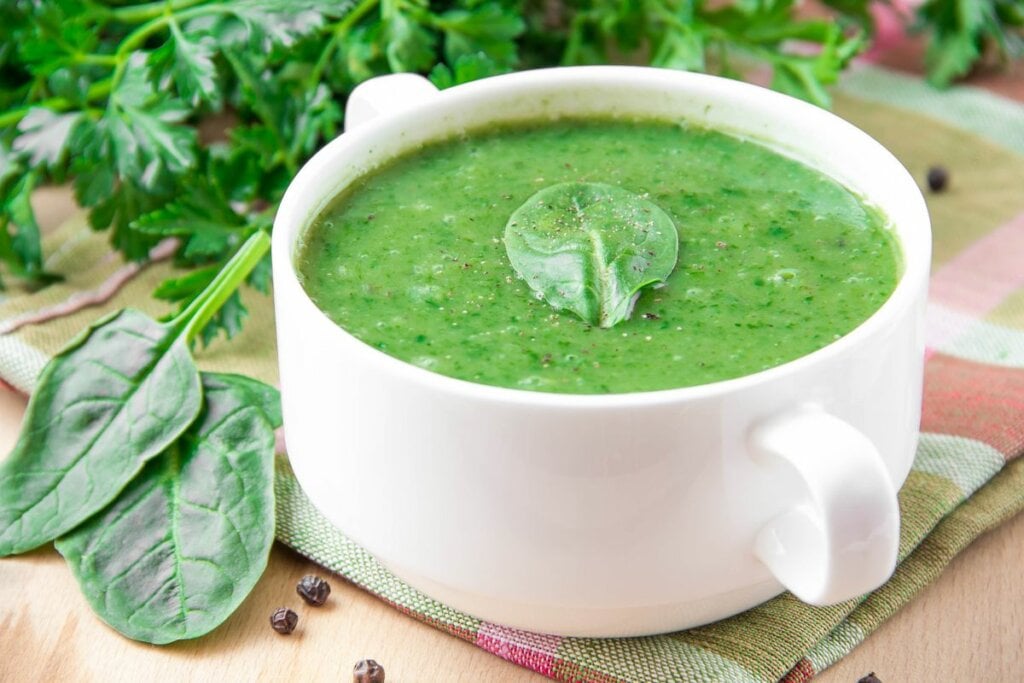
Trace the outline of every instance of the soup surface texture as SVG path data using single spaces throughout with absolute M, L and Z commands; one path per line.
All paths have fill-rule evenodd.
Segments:
M 825 175 L 754 142 L 703 129 L 654 121 L 570 120 L 504 128 L 437 142 L 405 155 L 366 175 L 339 195 L 307 228 L 295 258 L 301 282 L 317 306 L 351 334 L 385 353 L 434 372 L 474 382 L 535 391 L 599 394 L 658 390 L 709 383 L 757 372 L 806 355 L 845 335 L 877 310 L 893 291 L 901 269 L 898 248 L 883 216 Z M 653 202 L 671 217 L 679 233 L 679 260 L 663 287 L 643 289 L 630 319 L 604 330 L 538 299 L 511 267 L 502 238 L 510 215 L 538 190 L 563 182 L 589 182 L 620 186 Z

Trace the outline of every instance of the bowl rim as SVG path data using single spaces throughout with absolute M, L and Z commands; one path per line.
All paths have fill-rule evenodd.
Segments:
M 912 313 L 916 303 L 925 296 L 931 255 L 930 221 L 923 195 L 907 169 L 879 142 L 841 117 L 804 101 L 756 85 L 712 75 L 641 66 L 573 66 L 527 70 L 494 76 L 449 88 L 399 111 L 384 113 L 328 142 L 307 161 L 288 185 L 274 220 L 272 243 L 275 280 L 284 274 L 289 282 L 275 283 L 275 299 L 286 289 L 296 289 L 318 316 L 344 339 L 357 343 L 350 348 L 384 370 L 428 391 L 461 394 L 467 399 L 574 409 L 675 404 L 719 396 L 768 384 L 844 355 Z M 763 100 L 764 106 L 789 110 L 816 126 L 834 126 L 862 139 L 906 187 L 906 197 L 917 217 L 910 229 L 920 230 L 921 245 L 910 251 L 900 230 L 891 230 L 900 249 L 903 270 L 895 288 L 883 304 L 850 332 L 818 349 L 771 368 L 733 378 L 702 384 L 658 390 L 602 394 L 557 393 L 484 384 L 440 374 L 397 358 L 367 344 L 328 317 L 313 301 L 299 280 L 292 255 L 293 245 L 330 198 L 338 194 L 340 187 L 324 198 L 310 189 L 314 179 L 339 163 L 350 151 L 353 138 L 408 126 L 427 116 L 436 116 L 483 97 L 493 96 L 509 88 L 529 86 L 554 90 L 566 87 L 606 87 L 615 80 L 629 81 L 629 85 L 663 86 L 676 89 L 692 86 L 717 89 L 726 96 Z M 787 149 L 747 136 L 783 155 Z M 737 135 L 726 127 L 710 127 Z M 318 204 L 314 212 L 305 210 L 311 204 Z M 502 120 L 499 112 L 492 119 Z

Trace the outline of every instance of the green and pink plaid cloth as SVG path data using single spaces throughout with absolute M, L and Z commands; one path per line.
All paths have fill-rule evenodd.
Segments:
M 402 583 L 364 551 L 333 528 L 307 501 L 283 456 L 277 465 L 277 537 L 281 542 L 380 597 L 398 609 L 521 666 L 561 681 L 638 682 L 718 681 L 728 683 L 806 681 L 848 653 L 940 573 L 950 560 L 976 537 L 1024 508 L 1024 371 L 1024 107 L 968 87 L 940 93 L 911 78 L 871 67 L 860 67 L 847 76 L 837 98 L 837 112 L 879 139 L 921 180 L 931 164 L 943 164 L 951 173 L 951 186 L 946 193 L 928 195 L 935 236 L 922 435 L 913 470 L 900 493 L 902 532 L 899 567 L 890 582 L 862 599 L 824 608 L 807 606 L 787 593 L 747 612 L 709 626 L 659 636 L 625 639 L 585 639 L 533 634 L 482 621 L 448 608 Z M 104 311 L 129 304 L 160 315 L 163 306 L 148 296 L 154 284 L 166 276 L 170 266 L 158 263 L 143 270 L 106 305 L 0 336 L 0 379 L 27 393 L 45 360 L 78 330 Z M 103 236 L 90 232 L 82 220 L 73 220 L 49 237 L 47 269 L 66 274 L 67 281 L 35 293 L 10 292 L 0 303 L 0 322 L 61 303 L 82 290 L 92 290 L 123 265 L 107 250 Z M 217 344 L 198 355 L 206 368 L 244 372 L 274 383 L 276 372 L 271 301 L 249 294 L 252 317 L 244 333 L 231 344 Z

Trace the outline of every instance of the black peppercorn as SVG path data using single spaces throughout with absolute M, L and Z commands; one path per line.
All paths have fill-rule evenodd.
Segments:
M 289 635 L 295 630 L 298 620 L 298 615 L 292 610 L 285 607 L 281 607 L 274 611 L 270 617 L 270 622 L 273 629 L 277 632 L 284 635 Z
M 385 670 L 375 660 L 369 659 L 367 660 L 361 660 L 355 665 L 353 675 L 353 683 L 384 683 L 385 679 Z
M 927 173 L 927 182 L 929 189 L 933 192 L 938 193 L 942 192 L 947 188 L 949 180 L 949 173 L 943 166 L 932 166 Z
M 883 683 L 875 675 L 873 671 L 867 675 L 859 679 L 857 683 Z
M 331 591 L 330 585 L 323 579 L 317 576 L 311 575 L 305 575 L 297 584 L 296 591 L 307 603 L 313 606 L 322 606 L 326 601 Z

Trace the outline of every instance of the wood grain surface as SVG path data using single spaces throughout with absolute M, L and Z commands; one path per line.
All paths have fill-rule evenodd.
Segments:
M 123 638 L 94 618 L 63 561 L 51 547 L 0 561 L 0 681 L 24 683 L 35 681 L 349 681 L 355 661 L 374 657 L 385 667 L 389 683 L 428 681 L 525 682 L 546 680 L 412 619 L 338 578 L 331 578 L 332 594 L 324 608 L 309 608 L 295 594 L 295 583 L 304 574 L 325 572 L 279 545 L 274 548 L 267 571 L 252 594 L 226 623 L 206 638 L 161 648 L 142 645 Z M 930 683 L 938 681 L 1016 683 L 1024 680 L 1024 514 L 971 544 L 937 580 L 844 660 L 815 679 L 828 683 L 853 683 L 872 670 L 885 683 Z M 14 441 L 24 404 L 23 399 L 0 389 L 0 454 L 7 454 Z M 1008 75 L 976 77 L 981 84 L 1024 102 L 1024 77 L 1020 69 Z M 276 607 L 288 605 L 300 614 L 298 630 L 290 637 L 279 636 L 269 628 L 268 616 Z M 38 197 L 43 223 L 54 226 L 73 208 L 55 192 Z M 892 55 L 888 62 L 898 66 L 914 58 L 913 52 Z

